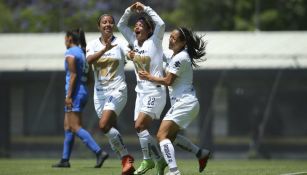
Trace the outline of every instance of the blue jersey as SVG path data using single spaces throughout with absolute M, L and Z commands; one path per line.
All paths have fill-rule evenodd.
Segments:
M 73 110 L 71 111 L 82 111 L 82 110 L 85 105 L 87 99 L 88 93 L 86 83 L 87 79 L 87 75 L 89 68 L 89 67 L 84 54 L 81 48 L 77 46 L 76 46 L 69 48 L 65 53 L 65 57 L 73 57 L 75 61 L 77 77 L 76 78 L 75 85 L 72 93 L 73 105 Z M 70 72 L 68 68 L 68 64 L 65 58 L 65 68 L 66 76 L 65 92 L 65 96 L 67 96 L 68 88 L 69 88 L 70 76 Z

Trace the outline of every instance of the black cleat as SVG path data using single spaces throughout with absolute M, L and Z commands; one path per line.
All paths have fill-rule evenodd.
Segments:
M 104 151 L 103 151 L 97 155 L 96 156 L 96 166 L 95 164 L 94 168 L 101 168 L 101 167 L 106 159 L 109 157 L 108 153 Z
M 70 164 L 69 161 L 63 161 L 65 162 L 60 161 L 59 163 L 55 164 L 52 165 L 53 168 L 70 168 Z

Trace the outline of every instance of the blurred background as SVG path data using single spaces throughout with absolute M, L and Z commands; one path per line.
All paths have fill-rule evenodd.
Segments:
M 221 1 L 211 0 L 175 0 L 169 1 L 159 0 L 147 1 L 142 2 L 150 6 L 162 17 L 166 24 L 166 31 L 163 42 L 164 49 L 168 44 L 169 33 L 175 26 L 186 26 L 204 35 L 208 43 L 206 59 L 194 73 L 194 83 L 201 106 L 199 116 L 184 133 L 200 146 L 210 149 L 216 158 L 267 158 L 282 158 L 307 159 L 307 0 L 225 0 Z M 81 27 L 86 31 L 87 42 L 100 36 L 97 32 L 96 20 L 102 13 L 111 13 L 117 22 L 124 11 L 134 1 L 118 0 L 109 1 L 81 0 L 77 1 L 69 0 L 0 0 L 0 143 L 0 157 L 61 157 L 63 137 L 64 75 L 64 32 L 70 28 Z M 135 94 L 134 89 L 136 82 L 132 66 L 129 62 L 126 67 L 126 79 L 129 91 L 128 102 L 119 119 L 118 125 L 130 150 L 140 157 L 141 153 L 133 122 L 133 117 Z M 107 139 L 98 129 L 98 119 L 95 113 L 92 98 L 92 87 L 90 87 L 91 93 L 83 118 L 84 125 L 104 148 L 111 152 Z M 75 146 L 74 157 L 89 157 L 90 153 L 79 140 Z M 152 134 L 156 133 L 160 121 L 156 121 L 151 129 Z M 186 157 L 194 157 L 179 151 L 177 156 Z M 124 39 L 119 32 L 114 35 Z M 164 112 L 170 107 L 168 102 Z

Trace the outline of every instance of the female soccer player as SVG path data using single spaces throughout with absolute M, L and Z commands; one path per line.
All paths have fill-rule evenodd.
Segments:
M 70 166 L 69 160 L 72 149 L 74 142 L 74 135 L 77 135 L 91 151 L 95 153 L 97 159 L 96 163 L 95 168 L 100 168 L 105 160 L 108 156 L 108 154 L 102 150 L 92 137 L 86 130 L 82 128 L 81 121 L 82 112 L 84 108 L 87 101 L 88 95 L 86 84 L 87 79 L 88 65 L 86 61 L 84 53 L 86 45 L 84 32 L 80 28 L 75 30 L 71 30 L 66 32 L 65 40 L 65 44 L 67 48 L 65 55 L 65 68 L 66 74 L 65 95 L 65 106 L 64 108 L 65 112 L 64 125 L 65 137 L 63 147 L 63 152 L 61 161 L 58 163 L 53 165 L 52 167 L 58 167 L 69 168 Z M 81 48 L 78 46 L 81 45 Z
M 101 35 L 100 37 L 90 42 L 87 47 L 87 59 L 88 63 L 93 65 L 95 82 L 94 89 L 94 103 L 97 114 L 100 119 L 99 123 L 99 127 L 107 137 L 112 148 L 122 159 L 122 174 L 132 174 L 135 170 L 133 166 L 133 157 L 129 155 L 127 149 L 124 144 L 120 133 L 116 128 L 117 117 L 126 105 L 127 99 L 127 86 L 125 80 L 124 68 L 125 62 L 125 54 L 129 51 L 128 47 L 123 45 L 121 41 L 113 35 L 113 32 L 115 24 L 114 18 L 108 14 L 103 14 L 97 21 L 99 32 L 100 30 Z
M 186 28 L 181 27 L 172 31 L 169 41 L 169 47 L 173 52 L 171 56 L 169 64 L 166 69 L 166 77 L 158 77 L 145 71 L 140 71 L 139 76 L 141 79 L 148 80 L 155 83 L 168 86 L 170 94 L 171 105 L 172 105 L 162 122 L 158 131 L 157 137 L 164 157 L 169 167 L 169 175 L 179 175 L 180 173 L 177 167 L 174 148 L 172 142 L 177 145 L 195 154 L 199 161 L 199 172 L 202 172 L 206 166 L 210 153 L 208 150 L 202 149 L 195 145 L 187 138 L 178 134 L 179 131 L 186 128 L 198 114 L 199 110 L 199 104 L 193 85 L 193 70 L 192 66 L 197 66 L 195 60 L 201 60 L 201 57 L 205 55 L 205 49 L 206 45 L 202 38 Z
M 117 26 L 119 30 L 127 40 L 134 51 L 129 52 L 128 56 L 133 62 L 135 66 L 135 71 L 137 78 L 137 85 L 135 89 L 137 93 L 134 115 L 135 124 L 135 128 L 137 132 L 143 154 L 143 160 L 139 168 L 133 174 L 143 174 L 150 169 L 154 168 L 155 165 L 159 175 L 162 163 L 165 163 L 163 159 L 156 143 L 148 131 L 148 129 L 153 119 L 159 119 L 166 102 L 166 94 L 165 87 L 146 80 L 141 80 L 138 76 L 138 71 L 145 70 L 158 77 L 163 77 L 163 58 L 162 41 L 165 29 L 165 25 L 161 18 L 148 6 L 144 6 L 141 2 L 137 2 L 126 9 Z M 132 14 L 132 12 L 145 12 L 151 19 L 146 18 L 144 13 L 137 21 L 134 27 L 134 32 L 127 26 L 129 18 Z M 156 166 L 152 159 L 151 154 L 151 150 L 155 154 Z

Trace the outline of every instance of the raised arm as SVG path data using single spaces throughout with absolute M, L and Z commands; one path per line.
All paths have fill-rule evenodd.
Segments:
M 130 17 L 132 14 L 132 12 L 131 7 L 128 7 L 125 11 L 123 15 L 120 19 L 117 25 L 118 30 L 120 31 L 128 42 L 129 44 L 133 45 L 133 43 L 136 38 L 134 33 L 128 26 L 128 21 Z
M 163 39 L 164 34 L 165 30 L 165 24 L 164 22 L 160 17 L 152 8 L 148 6 L 144 6 L 144 12 L 148 14 L 151 18 L 155 24 L 155 27 L 153 35 L 157 38 L 162 41 Z

